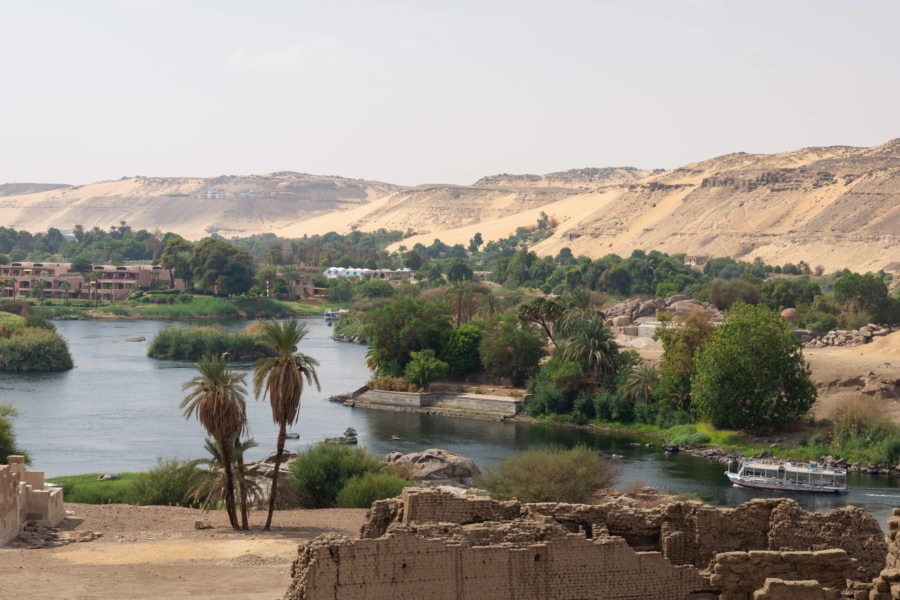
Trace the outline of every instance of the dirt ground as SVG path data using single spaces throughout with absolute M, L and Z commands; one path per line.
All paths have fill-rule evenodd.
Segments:
M 357 536 L 367 511 L 360 509 L 289 510 L 275 512 L 272 532 L 262 532 L 266 512 L 251 513 L 251 531 L 244 533 L 235 532 L 228 525 L 224 510 L 208 513 L 179 507 L 67 504 L 65 509 L 75 512 L 75 517 L 68 517 L 60 529 L 101 532 L 103 536 L 93 541 L 46 549 L 24 549 L 0 548 L 0 599 L 157 599 L 178 598 L 255 599 L 276 600 L 282 598 L 290 583 L 290 569 L 300 542 L 331 532 Z M 211 529 L 194 530 L 194 521 L 203 518 L 210 520 Z

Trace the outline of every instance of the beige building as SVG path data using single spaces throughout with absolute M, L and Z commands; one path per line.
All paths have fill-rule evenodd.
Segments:
M 17 536 L 28 520 L 47 527 L 57 527 L 65 518 L 62 488 L 45 489 L 43 472 L 25 470 L 25 457 L 11 454 L 7 459 L 8 465 L 0 466 L 0 546 L 4 545 Z

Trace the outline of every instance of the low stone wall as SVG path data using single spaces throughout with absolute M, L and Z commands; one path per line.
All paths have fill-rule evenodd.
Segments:
M 14 455 L 8 457 L 8 465 L 0 466 L 0 546 L 4 545 L 17 536 L 28 521 L 33 521 L 43 526 L 54 527 L 65 519 L 62 489 L 44 489 L 44 472 L 26 471 L 24 457 Z
M 417 409 L 430 407 L 455 410 L 484 412 L 502 415 L 516 415 L 521 409 L 522 403 L 520 399 L 509 397 L 474 394 L 459 394 L 442 392 L 432 393 L 397 392 L 377 390 L 370 390 L 358 397 L 362 402 L 378 405 Z

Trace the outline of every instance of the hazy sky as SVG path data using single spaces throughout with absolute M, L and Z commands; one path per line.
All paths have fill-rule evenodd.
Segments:
M 82 183 L 125 176 L 207 176 L 288 170 L 413 184 L 441 182 L 467 184 L 486 174 L 554 171 L 587 166 L 672 167 L 734 151 L 773 152 L 814 145 L 876 145 L 900 135 L 900 2 L 801 0 L 760 1 L 710 0 L 545 2 L 389 1 L 370 2 L 232 1 L 0 1 L 0 181 Z

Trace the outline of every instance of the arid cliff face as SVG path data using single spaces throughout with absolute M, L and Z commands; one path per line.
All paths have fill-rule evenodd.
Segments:
M 53 188 L 22 184 L 0 195 L 0 220 L 9 226 L 38 232 L 52 226 L 68 232 L 76 224 L 106 228 L 124 219 L 133 227 L 174 231 L 194 240 L 214 232 L 227 237 L 270 232 L 289 237 L 336 231 L 397 229 L 418 234 L 401 242 L 408 247 L 418 242 L 429 244 L 436 237 L 447 243 L 466 243 L 478 231 L 487 240 L 509 236 L 517 227 L 534 225 L 542 211 L 559 221 L 555 234 L 534 248 L 539 254 L 554 254 L 566 246 L 576 254 L 599 257 L 612 252 L 626 255 L 636 248 L 702 256 L 731 256 L 748 260 L 758 257 L 776 264 L 802 261 L 831 270 L 846 267 L 862 271 L 900 266 L 900 139 L 873 148 L 835 147 L 811 148 L 771 155 L 731 154 L 663 172 L 628 168 L 580 169 L 543 175 L 496 175 L 483 178 L 470 186 L 432 185 L 405 187 L 380 182 L 282 172 L 267 175 L 205 179 L 139 177 L 82 186 Z

